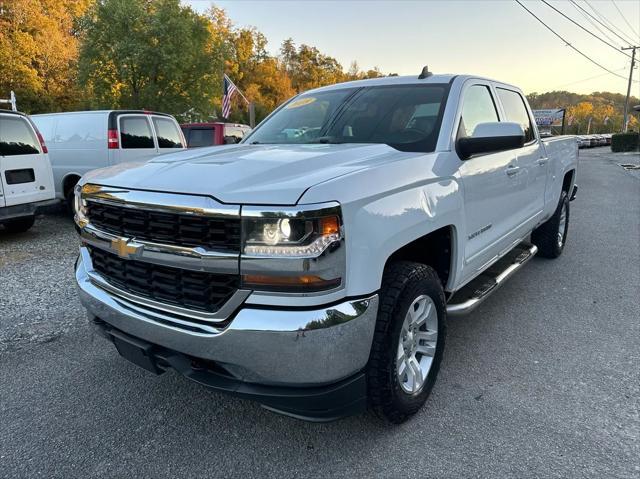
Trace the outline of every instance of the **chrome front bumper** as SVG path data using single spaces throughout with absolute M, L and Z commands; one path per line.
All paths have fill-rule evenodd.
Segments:
M 130 335 L 169 349 L 198 358 L 216 362 L 239 380 L 258 384 L 292 386 L 309 386 L 329 384 L 348 377 L 363 369 L 368 361 L 378 309 L 378 296 L 349 301 L 323 308 L 309 309 L 279 309 L 242 306 L 231 318 L 226 327 L 199 329 L 185 327 L 154 310 L 148 310 L 98 286 L 91 277 L 92 267 L 86 255 L 81 255 L 76 266 L 76 279 L 82 304 L 87 308 L 90 320 L 97 318 Z

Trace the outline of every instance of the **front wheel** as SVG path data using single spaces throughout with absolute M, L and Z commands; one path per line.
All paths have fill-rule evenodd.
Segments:
M 421 264 L 403 261 L 391 264 L 384 273 L 380 305 L 367 373 L 369 402 L 372 409 L 379 416 L 393 423 L 401 423 L 417 412 L 425 402 L 433 388 L 443 354 L 446 329 L 446 311 L 444 294 L 439 277 L 431 267 Z
M 553 259 L 558 257 L 562 254 L 567 238 L 570 214 L 569 199 L 567 192 L 562 191 L 560 200 L 553 216 L 548 220 L 533 231 L 531 237 L 532 243 L 538 247 L 540 256 Z

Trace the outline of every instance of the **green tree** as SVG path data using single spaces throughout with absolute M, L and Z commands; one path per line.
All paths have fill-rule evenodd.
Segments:
M 0 97 L 7 97 L 11 89 L 17 93 L 19 109 L 29 113 L 35 113 L 66 110 L 76 108 L 81 100 L 76 86 L 77 72 L 78 37 L 75 26 L 77 18 L 85 12 L 91 0 L 0 0 Z
M 207 18 L 180 4 L 180 0 L 99 0 L 83 21 L 83 43 L 80 52 L 80 81 L 93 100 L 91 106 L 110 108 L 143 108 L 168 112 L 178 116 L 193 117 L 207 117 L 213 112 L 216 98 L 220 93 L 220 84 L 224 50 L 221 46 L 222 38 L 213 34 L 211 23 Z

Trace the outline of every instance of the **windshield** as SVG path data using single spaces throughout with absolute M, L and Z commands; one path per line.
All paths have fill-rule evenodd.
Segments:
M 324 143 L 383 143 L 402 151 L 429 152 L 435 149 L 446 92 L 445 85 L 409 85 L 350 88 L 303 94 L 291 100 L 269 118 L 250 135 L 246 142 L 252 144 L 301 144 Z

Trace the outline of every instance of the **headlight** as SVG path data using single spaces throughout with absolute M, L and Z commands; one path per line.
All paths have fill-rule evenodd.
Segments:
M 250 255 L 288 257 L 315 257 L 320 255 L 333 243 L 342 239 L 340 220 L 337 215 L 314 218 L 270 218 L 250 219 L 244 220 L 245 242 L 244 253 Z
M 242 207 L 243 248 L 240 265 L 243 285 L 254 290 L 302 293 L 335 289 L 342 284 L 345 270 L 344 233 L 340 206 L 337 202 L 320 205 L 307 205 L 270 211 L 257 207 Z
M 89 222 L 86 213 L 86 202 L 82 198 L 82 188 L 80 185 L 76 185 L 74 189 L 74 220 L 78 226 L 78 227 L 82 228 L 86 226 Z

